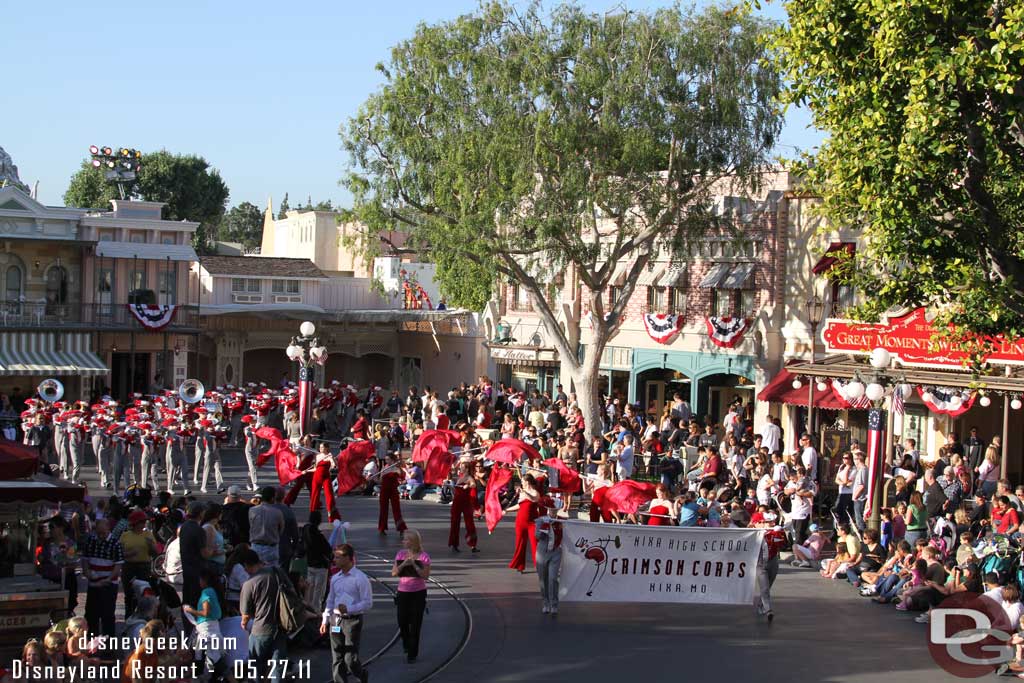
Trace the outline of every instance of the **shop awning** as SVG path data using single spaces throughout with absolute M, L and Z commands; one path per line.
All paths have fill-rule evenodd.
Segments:
M 687 271 L 685 265 L 674 265 L 667 269 L 659 282 L 659 286 L 670 287 L 685 287 Z
M 816 275 L 820 275 L 825 273 L 832 268 L 838 260 L 846 255 L 852 256 L 855 252 L 856 248 L 856 244 L 852 242 L 832 242 L 825 253 L 812 269 L 812 272 Z
M 665 264 L 654 263 L 643 269 L 637 280 L 637 285 L 642 286 L 664 286 L 659 284 L 659 280 L 665 271 Z
M 807 406 L 809 390 L 806 385 L 809 380 L 803 379 L 805 385 L 796 390 L 792 385 L 793 381 L 798 376 L 784 368 L 773 379 L 758 395 L 758 400 L 768 402 Z M 829 410 L 843 410 L 849 407 L 836 396 L 829 385 L 823 392 L 814 386 L 814 407 Z
M 57 349 L 56 334 L 44 332 L 0 333 L 0 376 L 66 376 L 71 375 L 90 376 L 105 375 L 110 371 L 96 354 L 90 350 L 89 336 L 85 334 L 68 334 L 62 336 L 61 348 Z
M 714 265 L 708 273 L 703 278 L 699 286 L 701 288 L 720 288 L 722 283 L 729 273 L 731 269 L 731 265 L 727 263 L 719 263 Z
M 745 288 L 748 280 L 754 268 L 754 263 L 744 263 L 733 266 L 719 287 L 723 289 L 741 289 Z
M 988 390 L 1024 395 L 1024 377 L 1013 374 L 1007 376 L 997 372 L 990 375 L 978 377 L 968 371 L 936 370 L 911 367 L 901 367 L 895 374 L 913 385 L 957 387 L 964 388 L 977 388 L 980 383 Z M 794 375 L 831 378 L 847 380 L 859 374 L 863 377 L 872 371 L 868 361 L 854 359 L 845 355 L 833 355 L 812 364 L 806 361 L 794 363 L 786 368 Z

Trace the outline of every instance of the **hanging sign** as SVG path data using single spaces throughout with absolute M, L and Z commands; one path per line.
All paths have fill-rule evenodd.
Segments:
M 749 322 L 743 318 L 735 318 L 730 316 L 720 317 L 711 316 L 706 318 L 707 333 L 712 342 L 722 348 L 733 348 L 741 342 Z
M 684 322 L 683 316 L 672 314 L 654 314 L 648 313 L 643 316 L 645 328 L 649 336 L 658 343 L 669 344 L 680 331 Z
M 156 331 L 164 328 L 172 321 L 177 307 L 173 304 L 163 305 L 149 305 L 136 303 L 127 305 L 133 316 L 147 329 Z
M 595 602 L 638 602 L 752 605 L 757 559 L 760 551 L 763 529 L 694 528 L 599 524 L 577 521 L 564 521 L 563 525 L 560 599 L 564 601 Z
M 861 323 L 847 320 L 833 319 L 826 320 L 822 333 L 822 340 L 828 352 L 868 355 L 876 348 L 885 348 L 901 365 L 921 367 L 950 368 L 962 368 L 969 359 L 969 353 L 958 349 L 947 340 L 936 338 L 942 331 L 927 320 L 925 308 L 919 308 L 902 316 L 890 317 L 881 323 Z M 994 351 L 982 359 L 993 364 L 1008 365 L 1024 365 L 1024 339 L 1009 341 L 999 337 L 992 340 Z

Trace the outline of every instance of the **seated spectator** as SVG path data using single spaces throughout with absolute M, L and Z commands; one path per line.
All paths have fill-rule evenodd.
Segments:
M 905 540 L 898 543 L 894 552 L 877 572 L 865 572 L 860 576 L 865 585 L 864 595 L 876 594 L 875 601 L 883 604 L 891 601 L 900 591 L 905 583 L 912 578 L 912 573 L 914 558 L 911 546 Z M 919 577 L 923 581 L 924 566 Z
M 995 533 L 1005 535 L 1013 535 L 1018 532 L 1020 525 L 1020 521 L 1016 511 L 1012 506 L 1007 496 L 996 496 L 994 499 L 994 505 L 991 515 L 991 526 Z
M 866 529 L 863 533 L 863 541 L 858 555 L 849 561 L 850 565 L 846 573 L 848 580 L 858 589 L 862 583 L 860 577 L 863 572 L 877 572 L 884 563 L 886 556 L 885 550 L 879 541 L 879 532 L 874 529 Z
M 947 572 L 939 558 L 938 550 L 928 545 L 921 552 L 921 557 L 926 563 L 923 584 L 914 586 L 904 593 L 902 598 L 896 609 L 902 611 L 924 611 L 937 604 L 944 595 L 942 591 L 947 579 Z
M 852 533 L 848 525 L 840 525 L 837 529 L 836 554 L 834 558 L 821 561 L 822 569 L 820 573 L 822 577 L 835 579 L 845 575 L 846 571 L 850 566 L 850 562 L 855 559 L 859 559 L 860 551 L 860 542 L 856 535 Z
M 821 559 L 822 552 L 827 541 L 827 532 L 821 531 L 817 524 L 812 523 L 809 527 L 810 535 L 806 542 L 801 545 L 794 545 L 792 548 L 794 558 L 791 564 L 795 567 L 810 568 L 818 563 Z
M 138 600 L 133 614 L 125 621 L 123 635 L 133 639 L 138 637 L 140 632 L 145 625 L 150 621 L 157 618 L 158 602 L 156 598 L 151 596 L 142 596 Z

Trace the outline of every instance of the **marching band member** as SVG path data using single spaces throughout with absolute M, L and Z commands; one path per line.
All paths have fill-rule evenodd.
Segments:
M 67 448 L 68 434 L 65 427 L 65 422 L 66 418 L 63 415 L 63 411 L 58 408 L 59 412 L 55 414 L 52 422 L 53 426 L 53 435 L 54 445 L 58 458 L 58 467 L 62 476 L 70 478 L 70 473 L 69 456 Z M 57 407 L 56 402 L 53 406 Z
M 258 455 L 258 444 L 259 440 L 255 433 L 255 429 L 253 425 L 254 421 L 253 415 L 245 415 L 240 418 L 243 425 L 244 443 L 244 453 L 248 468 L 250 482 L 251 486 L 250 490 L 254 492 L 259 490 L 256 462 Z
M 466 528 L 466 540 L 473 553 L 479 552 L 477 545 L 477 535 L 473 517 L 476 494 L 477 481 L 473 474 L 473 461 L 464 461 L 458 464 L 458 476 L 454 485 L 454 499 L 451 507 L 450 526 L 448 545 L 454 552 L 459 552 L 460 520 L 464 520 Z
M 399 486 L 404 475 L 400 466 L 392 453 L 385 458 L 385 466 L 380 477 L 379 510 L 378 530 L 381 535 L 386 535 L 388 524 L 388 505 L 390 504 L 396 528 L 401 534 L 407 527 L 402 516 L 399 497 Z
M 115 423 L 107 430 L 110 438 L 112 461 L 112 469 L 113 489 L 115 494 L 119 494 L 121 490 L 121 484 L 124 483 L 126 489 L 128 484 L 128 450 L 127 437 L 124 433 L 122 425 Z
M 158 437 L 155 433 L 150 423 L 147 423 L 141 434 L 141 462 L 140 483 L 143 488 L 147 488 L 150 483 L 157 487 L 157 476 L 156 455 L 158 446 L 157 441 Z
M 109 430 L 109 426 L 104 422 L 99 434 L 99 445 L 98 458 L 100 471 L 101 487 L 108 489 L 112 489 L 112 472 L 115 443 Z
M 72 483 L 79 483 L 80 469 L 85 441 L 85 427 L 81 422 L 81 418 L 76 418 L 68 421 L 65 427 L 66 431 L 66 437 L 65 448 L 67 452 L 67 457 L 69 461 L 68 467 L 70 467 L 69 478 Z
M 97 472 L 103 481 L 103 471 L 102 462 L 100 458 L 100 449 L 102 438 L 103 429 L 100 425 L 102 418 L 102 405 L 92 405 L 93 415 L 91 425 L 91 445 L 96 462 Z
M 535 563 L 539 581 L 543 605 L 541 613 L 558 615 L 559 591 L 559 574 L 562 557 L 562 523 L 545 513 L 537 518 L 535 534 L 537 540 L 536 557 Z M 561 500 L 548 500 L 556 510 L 561 506 Z
M 172 493 L 174 492 L 175 481 L 180 479 L 185 495 L 192 493 L 187 485 L 188 475 L 187 461 L 184 448 L 184 438 L 178 428 L 179 426 L 175 418 L 169 418 L 161 424 L 167 429 L 166 438 L 166 465 L 168 485 L 167 490 Z
M 202 463 L 206 445 L 204 439 L 200 438 L 201 430 L 197 429 L 196 432 L 196 437 L 194 441 L 194 467 L 192 475 L 192 481 L 193 485 L 199 485 L 199 480 L 200 464 Z M 201 489 L 205 489 L 205 485 Z
M 200 420 L 200 428 L 197 434 L 197 453 L 199 449 L 199 444 L 202 443 L 203 463 L 204 461 L 201 492 L 206 493 L 210 470 L 212 464 L 217 489 L 217 493 L 223 493 L 225 489 L 221 468 L 221 459 L 218 441 L 214 431 L 214 424 L 210 419 Z

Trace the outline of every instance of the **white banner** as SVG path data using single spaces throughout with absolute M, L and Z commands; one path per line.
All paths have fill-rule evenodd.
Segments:
M 564 521 L 563 531 L 560 599 L 564 601 L 597 602 L 660 602 L 711 604 L 752 604 L 755 586 L 756 565 L 764 530 L 751 529 L 691 528 L 601 524 L 577 521 Z

